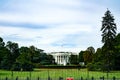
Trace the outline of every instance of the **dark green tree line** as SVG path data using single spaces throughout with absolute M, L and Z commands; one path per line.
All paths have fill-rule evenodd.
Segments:
M 22 46 L 22 47 L 19 48 L 19 45 L 17 43 L 9 41 L 5 44 L 2 38 L 0 36 L 0 67 L 1 69 L 12 70 L 25 70 L 23 71 L 33 70 L 34 67 L 38 67 L 42 65 L 48 65 L 55 64 L 54 61 L 54 59 L 52 55 L 48 55 L 43 51 L 45 50 L 39 49 L 33 46 L 27 47 Z

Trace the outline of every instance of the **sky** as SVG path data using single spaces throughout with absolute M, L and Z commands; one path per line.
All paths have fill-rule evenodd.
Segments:
M 15 42 L 19 44 L 19 47 L 24 46 L 29 46 L 33 45 L 38 48 L 41 49 L 45 50 L 45 52 L 57 52 L 61 51 L 80 52 L 81 50 L 85 50 L 89 47 L 92 46 L 96 49 L 102 46 L 103 44 L 101 41 L 102 37 L 101 36 L 102 32 L 100 31 L 102 22 L 102 18 L 107 10 L 107 8 L 110 10 L 115 19 L 115 23 L 117 24 L 117 31 L 119 34 L 120 30 L 120 26 L 119 28 L 120 22 L 120 8 L 119 6 L 120 0 L 0 0 L 0 35 L 4 40 L 4 42 L 10 41 Z

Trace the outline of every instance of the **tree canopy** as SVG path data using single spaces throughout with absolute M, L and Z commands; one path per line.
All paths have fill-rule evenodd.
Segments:
M 0 69 L 13 70 L 25 70 L 23 71 L 33 70 L 33 67 L 39 67 L 40 65 L 44 65 L 55 64 L 54 61 L 54 59 L 52 55 L 47 55 L 44 51 L 44 50 L 36 48 L 35 46 L 31 46 L 29 47 L 21 46 L 20 49 L 18 43 L 13 42 L 9 41 L 5 44 L 2 38 L 0 36 Z

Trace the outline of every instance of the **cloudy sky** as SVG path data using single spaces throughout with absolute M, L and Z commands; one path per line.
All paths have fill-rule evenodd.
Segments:
M 102 46 L 101 39 L 101 30 L 100 32 L 102 18 L 107 8 L 111 11 L 114 16 L 118 28 L 117 32 L 120 32 L 120 27 L 119 29 L 120 21 L 120 8 L 119 6 L 120 0 L 0 0 L 0 35 L 4 40 L 5 42 L 9 41 L 16 42 L 21 46 L 29 46 L 33 45 L 48 52 L 61 51 L 68 51 L 79 52 L 82 50 L 86 50 L 87 47 L 92 46 L 96 49 L 97 48 Z

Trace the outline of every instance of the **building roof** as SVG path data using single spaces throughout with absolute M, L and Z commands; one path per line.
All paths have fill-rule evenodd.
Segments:
M 78 55 L 76 53 L 70 52 L 52 52 L 49 54 L 54 55 Z

